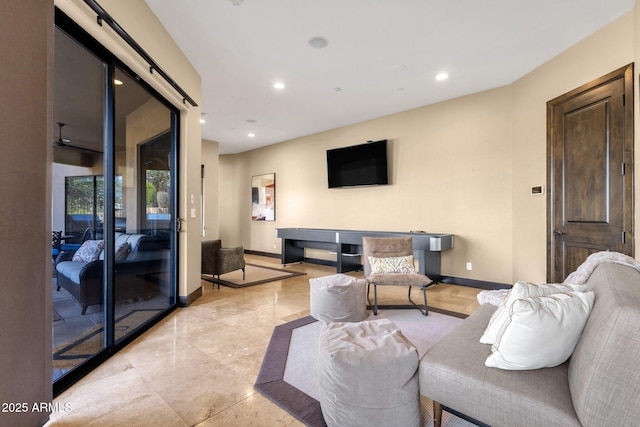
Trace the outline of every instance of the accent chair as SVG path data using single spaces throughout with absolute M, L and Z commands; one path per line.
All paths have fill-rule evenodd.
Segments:
M 230 248 L 223 248 L 220 239 L 202 242 L 201 269 L 201 274 L 210 274 L 217 278 L 217 287 L 220 288 L 220 275 L 235 271 L 241 269 L 243 273 L 243 281 L 245 277 L 245 269 L 244 250 L 242 246 Z
M 416 273 L 413 261 L 413 245 L 411 237 L 363 237 L 363 255 L 364 273 L 367 284 L 367 299 L 369 304 L 373 309 L 373 314 L 377 315 L 378 304 L 377 299 L 377 286 L 381 285 L 396 286 L 408 286 L 408 300 L 426 316 L 428 315 L 426 288 L 434 283 L 428 276 Z M 413 286 L 418 286 L 423 293 L 424 311 L 411 299 L 411 290 Z M 372 306 L 369 295 L 370 285 L 374 285 L 374 303 Z

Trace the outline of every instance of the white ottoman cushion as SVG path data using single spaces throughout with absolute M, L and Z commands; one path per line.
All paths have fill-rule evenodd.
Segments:
M 386 319 L 352 323 L 327 323 L 322 326 L 319 341 L 318 370 L 320 403 L 327 426 L 420 426 L 420 405 L 418 375 L 419 359 L 417 349 L 401 332 L 394 323 Z
M 327 322 L 356 322 L 364 320 L 367 316 L 366 307 L 366 281 L 342 274 L 336 274 L 323 277 L 310 279 L 310 313 L 314 318 Z

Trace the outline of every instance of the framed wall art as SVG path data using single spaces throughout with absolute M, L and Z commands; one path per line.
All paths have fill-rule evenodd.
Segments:
M 251 198 L 252 206 L 251 219 L 254 221 L 275 221 L 275 208 L 276 186 L 275 173 L 270 173 L 268 174 L 259 175 L 251 177 Z

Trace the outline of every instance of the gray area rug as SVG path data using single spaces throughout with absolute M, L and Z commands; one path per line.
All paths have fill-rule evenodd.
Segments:
M 275 328 L 254 388 L 308 426 L 325 426 L 318 398 L 316 366 L 318 341 L 321 323 L 309 316 Z M 430 307 L 429 317 L 422 316 L 418 310 L 388 310 L 380 311 L 378 316 L 369 315 L 369 320 L 386 318 L 393 321 L 416 347 L 420 357 L 431 347 L 462 321 L 460 317 L 439 313 Z M 432 401 L 421 396 L 421 405 L 423 426 L 433 426 Z M 465 427 L 474 425 L 444 411 L 443 416 L 443 427 Z

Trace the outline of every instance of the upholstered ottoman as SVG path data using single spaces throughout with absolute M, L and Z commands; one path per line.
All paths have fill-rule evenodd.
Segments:
M 314 318 L 327 322 L 355 322 L 364 320 L 367 316 L 366 307 L 366 281 L 342 274 L 333 275 L 310 279 L 310 313 Z
M 328 426 L 420 426 L 420 408 L 418 374 L 419 359 L 417 350 L 411 342 L 407 340 L 394 323 L 386 319 L 348 323 L 325 323 L 320 331 L 318 363 L 319 395 L 322 412 Z

